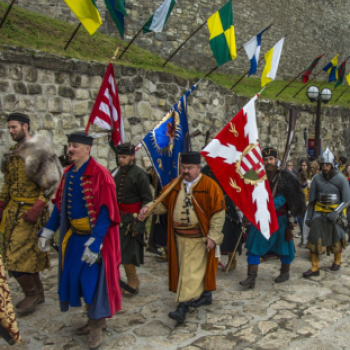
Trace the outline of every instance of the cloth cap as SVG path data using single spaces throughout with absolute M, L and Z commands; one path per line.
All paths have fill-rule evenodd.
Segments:
M 321 159 L 321 164 L 324 163 L 326 163 L 334 165 L 334 156 L 333 154 L 328 147 L 327 147 L 325 151 L 323 153 Z
M 186 152 L 182 152 L 180 156 L 181 158 L 181 163 L 186 164 L 200 164 L 200 153 L 198 152 L 192 151 L 188 151 Z
M 125 143 L 124 143 L 117 146 L 117 154 L 120 155 L 135 155 L 135 146 L 129 142 Z
M 84 132 L 75 132 L 67 135 L 68 141 L 69 142 L 74 142 L 88 145 L 92 146 L 93 142 L 94 139 L 86 133 Z
M 262 156 L 264 157 L 268 157 L 272 156 L 276 158 L 278 158 L 278 150 L 274 148 L 270 147 L 267 147 L 262 150 Z
M 12 121 L 17 121 L 25 123 L 30 124 L 30 119 L 28 115 L 21 113 L 15 112 L 10 114 L 7 119 L 7 122 Z

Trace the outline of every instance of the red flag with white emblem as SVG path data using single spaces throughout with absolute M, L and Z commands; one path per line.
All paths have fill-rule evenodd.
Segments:
M 263 235 L 267 240 L 278 228 L 278 223 L 272 196 L 264 166 L 259 142 L 257 125 L 256 121 L 255 104 L 258 95 L 255 95 L 233 118 L 223 129 L 201 152 L 215 176 L 226 193 L 239 208 L 247 218 Z
M 125 142 L 124 130 L 120 106 L 117 85 L 114 72 L 114 68 L 112 64 L 109 64 L 93 108 L 89 120 L 89 124 L 93 124 L 98 125 L 101 129 L 112 130 L 111 139 L 115 145 Z

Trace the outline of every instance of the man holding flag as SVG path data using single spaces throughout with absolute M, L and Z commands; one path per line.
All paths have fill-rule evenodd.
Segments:
M 260 148 L 255 108 L 256 94 L 233 118 L 202 152 L 208 164 L 225 192 L 232 200 L 252 224 L 247 243 L 248 255 L 248 278 L 240 283 L 254 289 L 260 257 L 271 250 L 278 254 L 289 256 L 283 262 L 282 270 L 277 282 L 288 280 L 289 265 L 294 256 L 294 248 L 293 243 L 288 243 L 285 239 L 285 229 L 287 225 L 287 204 L 294 215 L 304 208 L 303 196 L 297 179 L 293 174 L 282 171 L 277 189 L 277 196 L 274 201 L 271 192 L 268 179 L 275 185 L 278 177 L 277 159 L 277 151 L 271 148 L 265 149 L 263 155 Z M 281 207 L 281 218 L 277 218 L 275 207 Z
M 168 238 L 169 290 L 176 293 L 176 301 L 179 302 L 176 311 L 170 312 L 169 317 L 180 323 L 184 321 L 194 298 L 194 305 L 211 304 L 212 300 L 211 292 L 216 289 L 216 273 L 219 262 L 215 256 L 215 245 L 221 245 L 223 238 L 222 230 L 225 218 L 225 201 L 223 193 L 218 184 L 213 180 L 205 175 L 201 174 L 200 153 L 190 151 L 181 153 L 180 167 L 182 177 L 173 180 L 168 186 L 164 187 L 163 193 L 170 189 L 168 194 L 154 209 L 151 213 L 158 214 L 168 213 Z M 140 210 L 139 219 L 143 220 L 152 202 Z
M 277 165 L 278 161 L 278 151 L 274 148 L 268 147 L 262 150 L 263 159 L 269 185 L 271 189 L 277 188 L 276 195 L 273 201 L 276 212 L 278 223 L 278 230 L 274 232 L 270 238 L 266 239 L 256 227 L 252 226 L 248 235 L 248 239 L 245 246 L 248 251 L 248 276 L 246 280 L 240 282 L 241 285 L 254 288 L 261 256 L 269 252 L 273 252 L 280 256 L 281 264 L 280 274 L 275 280 L 276 283 L 286 282 L 289 278 L 290 263 L 295 259 L 295 251 L 293 237 L 289 229 L 288 211 L 290 211 L 294 217 L 301 213 L 305 207 L 304 197 L 297 179 L 292 173 L 287 170 L 279 170 Z

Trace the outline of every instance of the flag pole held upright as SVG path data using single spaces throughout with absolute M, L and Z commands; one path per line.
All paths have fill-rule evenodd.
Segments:
M 73 33 L 71 37 L 67 43 L 64 48 L 64 50 L 66 50 L 75 36 L 79 30 L 82 24 L 80 23 L 82 22 L 80 22 Z
M 1 21 L 0 25 L 0 29 L 1 29 L 7 18 L 11 10 L 13 5 L 14 5 L 15 1 L 16 0 L 12 0 L 12 1 L 7 10 L 4 16 Z

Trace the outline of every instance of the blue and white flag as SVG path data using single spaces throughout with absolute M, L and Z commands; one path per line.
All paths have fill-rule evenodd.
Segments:
M 261 44 L 261 40 L 262 34 L 270 27 L 267 27 L 259 33 L 251 39 L 251 40 L 244 44 L 244 48 L 247 54 L 251 64 L 250 70 L 248 76 L 250 76 L 256 73 L 257 71 L 260 52 Z
M 150 160 L 160 182 L 160 185 L 163 187 L 169 183 L 180 174 L 179 163 L 180 153 L 191 150 L 189 131 L 187 116 L 187 98 L 196 87 L 194 84 L 180 99 L 170 110 L 157 125 L 157 126 L 146 135 L 142 142 L 142 144 Z

